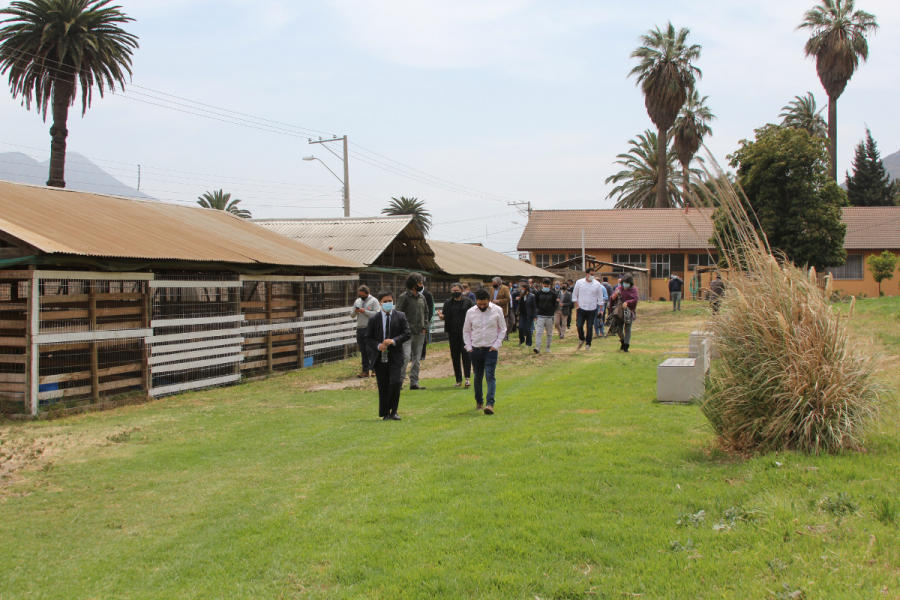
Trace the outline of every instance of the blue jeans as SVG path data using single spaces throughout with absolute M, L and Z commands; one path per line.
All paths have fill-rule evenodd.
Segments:
M 594 328 L 595 336 L 599 337 L 603 335 L 605 330 L 604 325 L 604 321 L 603 317 L 604 313 L 604 305 L 599 305 L 595 317 L 594 324 Z
M 530 319 L 526 316 L 521 316 L 519 326 L 519 337 L 520 343 L 524 342 L 528 347 L 532 347 L 532 337 L 534 325 L 534 319 Z
M 493 406 L 495 401 L 496 383 L 495 374 L 499 352 L 491 351 L 490 348 L 481 348 L 475 347 L 470 355 L 472 367 L 474 372 L 474 385 L 476 404 L 484 404 L 482 379 L 486 377 L 487 381 L 487 406 Z

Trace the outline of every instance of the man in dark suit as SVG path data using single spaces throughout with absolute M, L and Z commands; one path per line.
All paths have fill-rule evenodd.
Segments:
M 379 415 L 384 420 L 401 420 L 397 412 L 403 379 L 403 371 L 404 357 L 403 344 L 411 339 L 410 327 L 404 313 L 394 310 L 393 294 L 388 290 L 382 290 L 376 295 L 381 305 L 381 310 L 378 315 L 370 318 L 366 331 L 365 338 L 371 364 L 373 364 L 379 392 Z M 387 361 L 383 360 L 383 353 L 387 353 Z

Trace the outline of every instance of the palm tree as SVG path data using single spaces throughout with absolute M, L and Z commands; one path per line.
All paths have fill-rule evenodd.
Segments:
M 424 199 L 422 202 L 416 198 L 409 198 L 401 196 L 399 199 L 392 197 L 391 202 L 388 207 L 382 210 L 382 214 L 390 215 L 394 216 L 399 215 L 412 215 L 414 223 L 422 233 L 426 237 L 432 226 L 431 213 L 425 209 Z
M 782 119 L 782 126 L 790 128 L 806 130 L 812 136 L 824 139 L 828 138 L 827 124 L 821 114 L 825 109 L 817 109 L 817 104 L 813 92 L 808 92 L 806 96 L 795 96 L 795 99 L 783 108 L 783 112 L 779 115 Z
M 857 68 L 861 59 L 866 62 L 869 48 L 865 35 L 878 29 L 874 15 L 861 11 L 854 11 L 854 0 L 821 0 L 818 5 L 805 13 L 804 20 L 797 28 L 811 30 L 811 36 L 805 46 L 806 57 L 815 56 L 818 76 L 829 98 L 828 109 L 829 147 L 831 158 L 831 178 L 836 181 L 837 175 L 837 101 Z
M 628 153 L 616 156 L 619 160 L 613 163 L 624 166 L 623 170 L 607 178 L 604 182 L 618 184 L 606 198 L 619 197 L 614 208 L 667 208 L 684 206 L 684 201 L 681 192 L 682 177 L 674 167 L 677 156 L 673 150 L 667 149 L 666 155 L 667 177 L 666 183 L 667 191 L 665 206 L 660 207 L 658 203 L 657 187 L 659 183 L 658 154 L 657 150 L 659 146 L 657 134 L 649 129 L 638 135 L 637 141 L 629 140 L 631 147 Z M 697 169 L 690 171 L 699 177 L 700 173 Z
M 199 197 L 197 203 L 204 208 L 226 211 L 242 218 L 251 218 L 250 211 L 237 207 L 241 200 L 237 199 L 231 201 L 231 193 L 224 193 L 221 189 L 217 191 L 203 193 L 203 196 Z
M 83 116 L 91 103 L 94 85 L 102 97 L 106 88 L 115 93 L 117 84 L 124 90 L 126 73 L 130 79 L 132 50 L 138 48 L 138 38 L 117 26 L 134 20 L 120 11 L 118 6 L 107 6 L 112 0 L 23 0 L 11 2 L 0 14 L 10 17 L 0 22 L 6 24 L 0 31 L 0 75 L 9 72 L 9 84 L 14 99 L 21 95 L 27 110 L 34 101 L 46 122 L 48 106 L 52 110 L 53 124 L 51 128 L 51 156 L 48 186 L 65 187 L 64 173 L 66 148 L 68 109 L 75 103 L 80 85 Z
M 658 129 L 659 146 L 657 162 L 660 166 L 656 205 L 661 208 L 669 205 L 667 194 L 668 165 L 666 160 L 667 136 L 695 83 L 695 79 L 701 77 L 702 72 L 691 63 L 700 57 L 701 49 L 699 45 L 688 46 L 686 42 L 690 31 L 687 27 L 676 31 L 670 21 L 665 32 L 657 28 L 640 37 L 642 45 L 631 53 L 631 58 L 637 58 L 641 61 L 628 75 L 636 77 L 645 97 L 645 104 L 649 116 Z
M 712 135 L 712 129 L 707 124 L 716 118 L 705 104 L 709 96 L 700 97 L 696 88 L 688 97 L 682 109 L 673 126 L 673 147 L 682 166 L 682 173 L 683 195 L 685 202 L 688 198 L 688 188 L 690 184 L 689 165 L 701 146 L 705 137 Z

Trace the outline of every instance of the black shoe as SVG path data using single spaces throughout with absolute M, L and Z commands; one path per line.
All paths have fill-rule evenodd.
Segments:
M 630 344 L 623 344 L 623 351 L 627 353 L 629 352 L 629 348 Z
M 426 390 L 427 388 L 423 386 L 415 385 L 410 385 L 410 390 Z
M 533 349 L 533 351 L 535 354 L 540 354 L 540 351 L 537 348 Z
M 401 419 L 397 413 L 392 413 L 388 418 L 389 420 L 400 421 Z
M 620 351 L 624 351 L 625 350 L 625 346 L 624 342 L 620 342 Z
M 383 422 L 384 421 L 389 420 L 389 417 L 387 416 L 383 416 L 385 417 L 382 417 Z

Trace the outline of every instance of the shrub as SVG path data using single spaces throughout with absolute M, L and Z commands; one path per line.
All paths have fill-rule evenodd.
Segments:
M 726 276 L 726 293 L 719 312 L 710 317 L 719 359 L 713 362 L 701 404 L 703 411 L 721 441 L 738 451 L 763 451 L 793 449 L 813 453 L 860 449 L 865 428 L 878 416 L 883 389 L 875 376 L 879 368 L 871 357 L 851 341 L 845 318 L 835 311 L 805 270 L 772 253 L 764 236 L 760 237 L 735 188 L 713 184 L 710 189 L 728 222 L 728 242 L 719 246 L 732 249 L 722 256 L 731 273 Z

